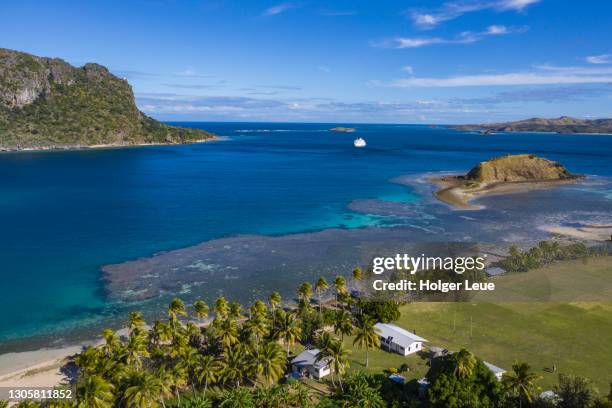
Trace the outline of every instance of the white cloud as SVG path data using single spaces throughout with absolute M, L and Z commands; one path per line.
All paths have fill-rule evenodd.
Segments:
M 431 45 L 442 44 L 467 44 L 479 41 L 488 36 L 497 36 L 524 32 L 528 29 L 527 27 L 517 28 L 511 28 L 501 25 L 490 25 L 486 30 L 477 32 L 471 31 L 465 31 L 461 33 L 454 38 L 428 37 L 398 37 L 393 39 L 370 43 L 372 46 L 382 48 L 395 48 L 399 49 L 410 48 L 417 48 Z
M 410 87 L 458 87 L 491 86 L 536 85 L 582 84 L 597 83 L 612 83 L 612 68 L 608 69 L 594 69 L 570 67 L 548 67 L 544 70 L 541 66 L 540 68 L 530 72 L 516 72 L 497 74 L 473 75 L 454 76 L 442 78 L 424 77 L 414 77 L 395 80 L 388 84 L 388 86 L 401 88 Z
M 508 32 L 508 28 L 502 25 L 492 25 L 487 28 L 486 33 L 490 35 L 500 35 L 507 34 Z
M 263 14 L 265 15 L 263 16 L 272 16 L 280 14 L 290 9 L 295 7 L 295 5 L 291 3 L 281 3 L 267 9 Z
M 317 69 L 322 72 L 329 73 L 331 72 L 331 68 L 327 66 L 318 66 Z
M 410 15 L 415 25 L 425 29 L 432 28 L 442 23 L 459 17 L 467 13 L 484 10 L 507 11 L 515 11 L 520 12 L 530 5 L 537 3 L 542 0 L 483 0 L 473 1 L 463 0 L 465 1 L 447 2 L 442 7 L 434 11 L 423 11 L 415 10 L 411 11 Z
M 407 72 L 409 74 L 413 74 L 414 71 L 412 66 L 411 65 L 407 65 L 403 67 L 402 66 L 402 71 Z
M 444 43 L 446 40 L 440 38 L 434 37 L 428 38 L 398 38 L 394 39 L 396 46 L 392 48 L 416 48 L 429 45 L 436 44 Z
M 429 14 L 414 14 L 413 18 L 414 18 L 415 22 L 417 25 L 428 26 L 433 26 L 439 24 L 445 18 L 442 16 L 436 16 Z
M 528 6 L 537 3 L 541 0 L 502 0 L 498 1 L 495 7 L 500 10 L 510 10 L 521 11 Z
M 612 63 L 612 54 L 604 54 L 600 55 L 588 56 L 585 59 L 588 63 L 593 64 L 608 64 Z

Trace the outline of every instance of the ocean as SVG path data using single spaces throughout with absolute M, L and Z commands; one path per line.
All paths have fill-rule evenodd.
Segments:
M 410 125 L 356 125 L 357 133 L 336 133 L 326 131 L 337 124 L 261 123 L 177 123 L 181 125 L 206 129 L 223 137 L 220 141 L 203 144 L 66 151 L 0 153 L 0 280 L 3 289 L 0 298 L 0 352 L 58 344 L 90 335 L 106 325 L 119 326 L 128 310 L 142 308 L 151 314 L 160 313 L 161 304 L 178 292 L 189 300 L 200 296 L 210 300 L 221 292 L 244 302 L 277 287 L 282 279 L 287 295 L 300 280 L 315 275 L 326 259 L 301 258 L 302 269 L 275 270 L 282 261 L 251 249 L 256 244 L 272 255 L 283 249 L 296 255 L 302 242 L 354 242 L 385 231 L 414 240 L 523 242 L 547 237 L 537 226 L 583 222 L 612 223 L 612 136 L 521 133 L 486 135 L 437 127 Z M 441 172 L 465 172 L 479 162 L 498 155 L 532 153 L 563 163 L 571 172 L 588 175 L 583 183 L 553 189 L 482 199 L 486 209 L 479 211 L 456 211 L 434 199 L 424 176 Z M 133 300 L 109 286 L 102 268 L 108 265 L 127 265 L 122 276 L 129 281 L 132 266 L 139 269 L 152 255 L 202 244 L 215 263 L 202 261 L 196 269 L 218 271 L 216 278 L 198 282 L 180 281 L 180 285 L 162 284 L 157 297 Z M 348 273 L 351 255 L 345 246 L 328 256 L 339 261 L 325 273 Z M 254 252 L 225 266 L 221 250 L 239 244 Z M 358 135 L 367 141 L 367 148 L 356 149 L 352 142 Z M 231 268 L 258 271 L 250 274 L 231 274 Z M 174 275 L 171 282 L 183 279 Z

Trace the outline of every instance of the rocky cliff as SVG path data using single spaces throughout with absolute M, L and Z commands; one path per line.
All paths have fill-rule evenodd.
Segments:
M 470 170 L 465 177 L 467 180 L 487 183 L 502 182 L 518 182 L 531 181 L 562 180 L 575 178 L 576 176 L 572 174 L 563 166 L 559 163 L 530 154 L 522 154 L 518 155 L 510 155 L 492 159 L 480 163 Z
M 38 57 L 26 53 L 0 48 L 0 150 L 75 147 L 98 145 L 129 145 L 155 143 L 168 144 L 193 142 L 213 138 L 212 134 L 199 130 L 165 125 L 147 116 L 138 110 L 131 87 L 126 81 L 115 76 L 101 65 L 90 63 L 78 68 L 72 66 L 61 59 Z

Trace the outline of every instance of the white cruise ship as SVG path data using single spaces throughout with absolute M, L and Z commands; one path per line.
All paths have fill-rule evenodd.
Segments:
M 354 140 L 354 146 L 359 148 L 367 146 L 366 145 L 366 141 L 362 138 L 358 138 Z

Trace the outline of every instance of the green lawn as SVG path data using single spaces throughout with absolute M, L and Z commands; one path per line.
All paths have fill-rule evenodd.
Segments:
M 512 274 L 494 279 L 503 294 L 502 299 L 520 299 L 524 301 L 501 302 L 498 295 L 476 297 L 477 301 L 462 303 L 412 303 L 401 307 L 402 315 L 397 324 L 409 330 L 416 329 L 418 334 L 430 340 L 429 344 L 455 350 L 465 347 L 474 352 L 477 356 L 508 370 L 515 361 L 527 361 L 541 377 L 540 386 L 546 390 L 556 383 L 559 371 L 590 378 L 603 394 L 608 394 L 612 373 L 612 257 L 590 258 L 587 263 L 580 261 L 563 262 L 525 273 Z M 554 363 L 557 367 L 557 373 L 550 373 L 544 369 L 551 368 Z
M 391 353 L 381 349 L 369 350 L 369 361 L 368 370 L 374 373 L 379 373 L 390 368 L 394 368 L 399 369 L 402 364 L 406 363 L 410 368 L 409 372 L 401 373 L 406 379 L 418 379 L 424 377 L 428 370 L 426 353 L 416 354 L 412 354 L 405 357 L 395 353 Z M 345 337 L 345 346 L 351 351 L 350 358 L 350 371 L 362 370 L 366 370 L 365 365 L 365 350 L 353 345 L 353 340 L 354 336 Z
M 545 391 L 557 382 L 558 372 L 589 377 L 602 394 L 607 394 L 612 377 L 612 298 L 608 295 L 612 286 L 612 257 L 590 259 L 586 265 L 581 261 L 566 262 L 525 273 L 508 275 L 494 280 L 506 293 L 514 293 L 518 298 L 530 300 L 509 302 L 489 301 L 484 297 L 476 297 L 483 300 L 468 302 L 418 302 L 402 306 L 400 319 L 396 324 L 429 340 L 428 345 L 444 347 L 454 351 L 464 347 L 472 351 L 479 357 L 507 370 L 517 361 L 527 361 L 542 378 L 538 385 Z M 422 377 L 427 373 L 426 358 L 415 354 L 405 357 L 379 349 L 370 351 L 369 371 L 376 373 L 391 367 L 399 368 L 405 362 L 412 369 L 403 375 L 409 379 Z M 350 370 L 364 370 L 365 352 L 352 344 L 353 336 L 345 338 L 345 344 L 350 351 Z M 555 301 L 557 297 L 582 300 L 571 302 Z M 554 363 L 557 368 L 557 373 L 546 372 Z M 550 299 L 551 301 L 536 301 L 536 299 Z
M 464 347 L 474 352 L 477 356 L 508 370 L 515 361 L 527 361 L 542 378 L 539 385 L 548 390 L 557 380 L 557 375 L 543 370 L 555 364 L 558 371 L 589 377 L 603 393 L 607 393 L 612 374 L 612 303 L 576 303 L 572 304 L 552 303 L 516 302 L 512 303 L 415 303 L 404 306 L 398 325 L 408 329 L 417 328 L 417 333 L 430 341 L 429 345 L 441 346 L 454 351 Z

